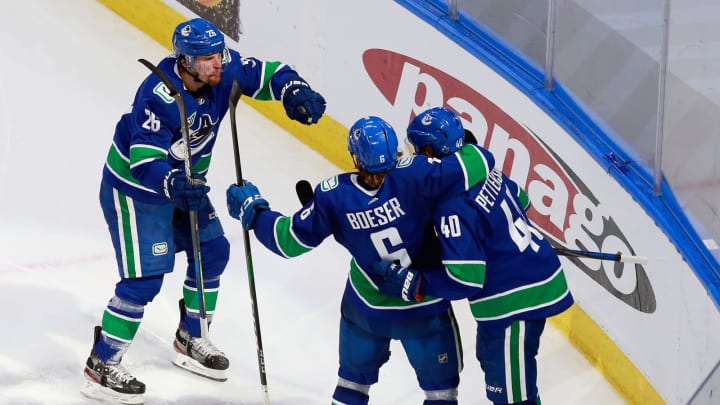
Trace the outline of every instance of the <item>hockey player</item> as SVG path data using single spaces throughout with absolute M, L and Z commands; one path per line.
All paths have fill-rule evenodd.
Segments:
M 104 168 L 100 191 L 100 201 L 116 254 L 120 279 L 102 317 L 101 325 L 95 327 L 94 342 L 84 370 L 86 381 L 81 391 L 89 397 L 132 404 L 141 403 L 146 387 L 121 365 L 121 360 L 137 333 L 146 306 L 160 291 L 164 274 L 173 271 L 176 252 L 185 251 L 187 256 L 187 273 L 180 302 L 180 323 L 175 335 L 174 348 L 177 353 L 174 364 L 211 379 L 224 381 L 229 364 L 227 357 L 206 337 L 201 337 L 199 307 L 192 242 L 188 211 L 197 211 L 208 324 L 215 310 L 220 278 L 229 259 L 229 244 L 207 195 L 209 188 L 204 182 L 220 124 L 228 109 L 230 91 L 234 79 L 238 80 L 245 95 L 260 100 L 277 100 L 282 102 L 289 118 L 310 125 L 318 122 L 325 110 L 325 100 L 295 71 L 285 64 L 245 57 L 226 47 L 223 34 L 207 20 L 196 18 L 179 24 L 171 35 L 174 53 L 161 61 L 157 67 L 180 89 L 186 106 L 186 117 L 181 117 L 176 103 L 158 76 L 151 74 L 140 84 L 131 108 L 118 122 Z M 186 119 L 190 134 L 193 181 L 188 181 L 184 171 L 185 145 L 181 129 L 181 121 Z
M 442 268 L 418 271 L 400 263 L 385 260 L 375 265 L 375 271 L 384 278 L 378 286 L 384 293 L 412 302 L 427 296 L 469 300 L 471 310 L 477 322 L 476 355 L 485 374 L 486 395 L 493 404 L 540 404 L 537 386 L 537 371 L 536 356 L 547 317 L 561 313 L 572 305 L 573 301 L 557 254 L 541 233 L 532 226 L 525 213 L 530 203 L 524 190 L 495 167 L 484 181 L 462 195 L 447 199 L 439 204 L 434 214 L 434 226 L 441 246 Z M 453 153 L 462 146 L 465 132 L 457 115 L 446 108 L 434 108 L 417 115 L 408 126 L 407 137 L 419 155 L 442 157 Z
M 457 389 L 462 362 L 455 319 L 448 301 L 433 298 L 411 303 L 382 295 L 375 286 L 379 278 L 373 271 L 373 265 L 380 259 L 396 260 L 408 266 L 420 252 L 424 233 L 423 228 L 430 222 L 431 207 L 438 198 L 462 192 L 466 187 L 481 182 L 494 163 L 491 156 L 481 149 L 471 145 L 442 160 L 413 157 L 397 160 L 398 143 L 394 130 L 382 119 L 373 116 L 356 121 L 349 131 L 348 148 L 358 172 L 340 174 L 324 180 L 316 188 L 312 199 L 290 218 L 269 209 L 269 204 L 252 183 L 246 181 L 244 186 L 231 185 L 227 191 L 228 205 L 231 217 L 241 219 L 245 229 L 254 229 L 255 235 L 264 246 L 282 257 L 291 258 L 310 251 L 331 235 L 352 254 L 350 271 L 342 299 L 339 347 L 339 379 L 333 395 L 333 404 L 362 405 L 368 403 L 370 386 L 377 382 L 380 367 L 388 360 L 390 339 L 399 339 L 416 373 L 420 387 L 425 391 L 425 405 L 444 405 L 457 404 Z

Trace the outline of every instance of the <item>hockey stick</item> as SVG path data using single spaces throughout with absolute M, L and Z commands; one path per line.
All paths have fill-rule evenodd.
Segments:
M 303 206 L 313 198 L 314 191 L 311 185 L 307 180 L 302 179 L 297 181 L 295 187 L 298 198 L 300 202 Z
M 583 250 L 575 250 L 559 247 L 554 247 L 554 249 L 558 255 L 571 257 L 588 258 L 594 259 L 642 264 L 647 264 L 648 258 L 644 256 L 636 256 L 626 255 L 619 253 L 611 253 L 595 252 Z M 313 189 L 310 183 L 306 180 L 299 180 L 296 184 L 296 193 L 300 201 L 303 206 L 313 198 Z
M 200 245 L 199 234 L 197 211 L 191 210 L 189 214 L 193 252 L 194 257 L 196 282 L 200 320 L 201 337 L 207 338 L 208 334 L 208 323 L 205 302 L 205 294 Z M 187 123 L 187 117 L 185 103 L 183 98 L 176 85 L 161 71 L 156 66 L 144 59 L 137 60 L 144 65 L 160 78 L 163 83 L 168 89 L 170 96 L 174 98 L 177 104 L 181 121 L 181 126 L 182 134 L 186 149 L 186 154 L 184 162 L 185 166 L 185 172 L 188 182 L 193 182 L 192 173 L 192 160 L 189 130 Z
M 558 247 L 553 247 L 558 255 L 571 257 L 588 258 L 594 259 L 641 264 L 647 264 L 649 260 L 646 256 L 638 256 L 626 255 L 619 252 L 617 253 L 609 253 L 597 252 L 582 250 L 575 250 Z
M 254 323 L 260 379 L 261 384 L 264 394 L 264 401 L 265 405 L 269 405 L 269 399 L 262 341 L 258 308 L 254 278 L 249 232 L 243 229 L 243 235 L 246 263 Z M 237 131 L 236 110 L 238 102 L 242 94 L 242 90 L 238 81 L 234 79 L 230 94 L 230 115 L 234 157 L 237 180 L 237 185 L 243 185 L 243 180 Z

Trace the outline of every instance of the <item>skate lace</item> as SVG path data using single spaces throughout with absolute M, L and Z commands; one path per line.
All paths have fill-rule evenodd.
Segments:
M 118 364 L 116 365 L 112 365 L 107 367 L 109 379 L 114 382 L 123 384 L 128 382 L 134 379 L 134 378 L 122 365 Z
M 213 356 L 219 355 L 220 356 L 224 356 L 224 353 L 219 350 L 209 339 L 200 337 L 201 338 L 192 338 L 192 350 L 203 358 L 207 358 Z

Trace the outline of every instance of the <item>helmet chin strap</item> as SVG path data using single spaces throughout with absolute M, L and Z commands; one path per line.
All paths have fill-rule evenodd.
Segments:
M 191 76 L 196 83 L 199 83 L 204 85 L 208 85 L 209 84 L 199 79 L 199 73 L 193 70 L 188 69 L 183 62 L 187 63 L 187 59 L 183 56 L 182 62 L 179 58 L 178 61 L 179 68 Z

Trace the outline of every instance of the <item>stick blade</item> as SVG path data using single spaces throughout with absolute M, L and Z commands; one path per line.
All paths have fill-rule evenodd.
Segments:
M 300 202 L 303 206 L 313 198 L 314 192 L 312 185 L 306 180 L 302 179 L 297 182 L 295 187 L 297 196 Z
M 229 98 L 230 102 L 230 105 L 234 107 L 236 106 L 242 94 L 242 87 L 236 78 L 233 82 Z

